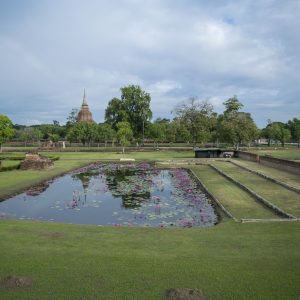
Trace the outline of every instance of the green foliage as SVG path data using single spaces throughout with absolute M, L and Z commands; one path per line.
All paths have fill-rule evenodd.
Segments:
M 238 149 L 241 143 L 248 143 L 256 139 L 259 135 L 259 131 L 250 114 L 250 113 L 241 112 L 237 111 L 243 106 L 238 100 L 235 95 L 224 103 L 226 109 L 223 114 L 218 117 L 217 131 L 217 135 L 223 143 L 224 142 L 231 143 L 235 145 L 236 149 Z
M 55 134 L 49 134 L 49 139 L 53 142 L 55 143 L 58 142 L 60 137 L 58 136 L 60 135 L 53 133 Z
M 20 161 L 12 160 L 3 160 L 5 161 L 0 160 L 0 172 L 15 170 L 20 168 Z
M 236 95 L 234 95 L 234 96 L 230 98 L 222 104 L 225 106 L 225 111 L 224 113 L 238 112 L 244 105 L 239 101 Z
M 298 144 L 298 148 L 300 148 L 300 119 L 294 118 L 293 119 L 288 121 L 288 128 L 290 129 L 292 138 Z
M 67 121 L 66 126 L 67 130 L 74 125 L 77 121 L 79 110 L 78 108 L 72 108 L 71 113 L 70 111 L 68 118 L 67 116 Z
M 96 123 L 92 122 L 79 122 L 72 126 L 67 135 L 67 140 L 71 142 L 74 142 L 79 141 L 84 145 L 93 141 L 97 139 L 97 132 L 98 126 Z
M 110 125 L 111 125 L 114 130 L 117 130 L 117 125 L 119 122 L 126 121 L 128 120 L 128 116 L 124 106 L 124 102 L 121 100 L 117 98 L 113 98 L 108 104 L 108 105 L 105 111 L 105 122 Z
M 116 133 L 112 126 L 106 123 L 102 123 L 104 124 L 99 124 L 97 127 L 97 136 L 96 140 L 100 142 L 104 142 L 105 144 L 105 148 L 107 145 L 107 143 L 109 140 L 114 141 L 115 137 L 116 137 Z
M 285 143 L 291 138 L 291 133 L 288 127 L 289 126 L 285 124 L 280 122 L 269 122 L 269 123 L 266 128 L 265 127 L 262 131 L 262 135 L 268 139 L 269 140 L 268 144 L 270 145 L 272 139 L 273 140 L 277 143 L 279 141 L 284 148 Z
M 64 138 L 66 134 L 66 126 L 62 126 L 55 124 L 57 125 L 51 124 L 41 124 L 43 125 L 38 125 L 30 126 L 40 130 L 43 136 L 41 137 L 44 139 L 50 139 L 50 136 L 54 134 L 58 135 L 60 138 Z
M 13 137 L 15 131 L 14 131 L 12 122 L 11 121 L 8 117 L 4 115 L 0 115 L 0 152 L 2 152 L 2 144 L 7 141 L 11 138 Z
M 180 104 L 175 107 L 175 113 L 177 116 L 177 121 L 187 130 L 188 130 L 191 137 L 194 145 L 198 142 L 204 143 L 210 140 L 211 138 L 212 124 L 213 108 L 212 104 L 207 101 L 199 101 L 196 97 L 191 97 L 187 101 Z
M 151 99 L 150 94 L 144 91 L 137 85 L 132 85 L 121 88 L 121 94 L 122 92 L 121 98 L 124 103 L 124 107 L 126 112 L 128 116 L 128 121 L 130 124 L 133 131 L 133 134 L 135 138 L 141 137 L 143 134 L 143 127 L 145 123 L 152 118 L 152 113 L 150 109 L 150 103 Z
M 105 122 L 111 125 L 114 130 L 117 130 L 117 124 L 121 122 L 128 122 L 133 132 L 134 138 L 139 139 L 143 137 L 144 132 L 146 124 L 152 117 L 152 113 L 150 109 L 150 103 L 151 99 L 150 94 L 144 91 L 137 85 L 131 85 L 121 88 L 121 100 L 117 98 L 114 98 L 109 102 L 105 112 Z
M 167 127 L 165 123 L 159 122 L 155 122 L 151 124 L 149 130 L 150 137 L 153 139 L 157 146 L 158 148 L 158 143 L 166 140 L 166 127 Z
M 131 141 L 133 137 L 133 133 L 131 129 L 130 124 L 127 122 L 119 122 L 117 125 L 117 137 L 120 143 L 123 147 L 123 154 L 125 150 L 124 147 L 130 144 L 130 140 Z

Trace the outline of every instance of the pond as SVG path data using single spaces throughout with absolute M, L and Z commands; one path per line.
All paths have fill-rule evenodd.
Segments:
M 75 171 L 31 189 L 26 192 L 6 200 L 0 203 L 0 217 L 4 218 L 25 219 L 32 220 L 110 226 L 191 227 L 205 227 L 214 225 L 217 221 L 217 216 L 209 200 L 196 181 L 191 178 L 187 170 L 179 168 L 175 169 L 157 169 L 146 163 L 138 164 L 93 164 Z

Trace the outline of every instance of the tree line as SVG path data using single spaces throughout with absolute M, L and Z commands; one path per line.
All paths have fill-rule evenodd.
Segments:
M 40 143 L 41 140 L 50 140 L 55 143 L 60 140 L 67 140 L 71 143 L 79 142 L 86 146 L 92 143 L 104 143 L 106 147 L 109 141 L 113 147 L 116 142 L 124 147 L 130 144 L 142 145 L 150 141 L 158 145 L 162 143 L 186 143 L 194 146 L 198 145 L 213 144 L 217 146 L 221 143 L 225 143 L 234 146 L 237 150 L 241 144 L 248 145 L 260 138 L 265 138 L 269 146 L 273 143 L 284 146 L 286 142 L 296 142 L 300 147 L 300 119 L 294 118 L 285 123 L 268 120 L 267 126 L 262 129 L 258 129 L 250 113 L 243 111 L 243 105 L 235 95 L 224 102 L 224 112 L 218 115 L 209 101 L 202 101 L 195 97 L 191 97 L 185 101 L 176 105 L 172 112 L 174 116 L 172 120 L 164 118 L 158 118 L 152 122 L 152 112 L 150 107 L 151 99 L 150 94 L 144 91 L 137 85 L 131 85 L 120 88 L 121 97 L 111 99 L 105 111 L 104 122 L 98 124 L 94 122 L 77 122 L 78 109 L 72 109 L 65 125 L 60 125 L 55 119 L 52 124 L 47 124 L 27 126 L 17 124 L 13 125 L 7 116 L 0 115 L 0 146 L 5 142 L 11 139 L 24 142 L 25 144 L 35 142 Z

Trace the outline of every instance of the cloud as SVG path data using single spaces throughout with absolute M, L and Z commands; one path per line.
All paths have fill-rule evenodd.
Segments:
M 88 1 L 55 0 L 51 1 L 28 1 L 25 6 L 22 1 L 0 2 L 0 64 L 2 68 L 0 75 L 0 110 L 11 117 L 14 122 L 28 124 L 33 121 L 50 122 L 54 119 L 64 122 L 72 108 L 81 106 L 83 87 L 87 89 L 90 108 L 96 121 L 103 121 L 104 111 L 109 100 L 120 95 L 120 87 L 130 84 L 138 84 L 152 95 L 152 110 L 155 117 L 171 117 L 170 112 L 177 103 L 191 96 L 197 96 L 202 99 L 210 99 L 218 112 L 222 112 L 222 103 L 235 93 L 244 104 L 245 110 L 251 112 L 259 126 L 264 126 L 267 119 L 287 120 L 300 115 L 300 109 L 297 103 L 299 95 L 300 39 L 297 31 L 300 26 L 300 2 L 291 0 L 281 1 L 205 1 L 183 0 L 149 1 L 123 0 L 116 3 L 112 1 Z

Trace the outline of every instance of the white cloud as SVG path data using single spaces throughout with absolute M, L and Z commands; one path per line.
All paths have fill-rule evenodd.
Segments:
M 92 0 L 87 4 L 83 1 L 55 0 L 48 2 L 28 2 L 16 16 L 13 1 L 0 13 L 5 17 L 0 18 L 0 63 L 2 67 L 0 93 L 0 109 L 17 122 L 37 119 L 44 122 L 54 119 L 64 122 L 71 108 L 81 106 L 82 88 L 86 87 L 90 105 L 96 120 L 103 121 L 104 109 L 111 98 L 120 96 L 120 87 L 129 84 L 138 84 L 152 95 L 152 109 L 155 116 L 170 117 L 170 112 L 177 103 L 191 96 L 197 96 L 202 99 L 210 99 L 220 113 L 223 109 L 222 103 L 229 97 L 236 93 L 261 126 L 272 113 L 284 121 L 300 114 L 300 108 L 296 105 L 299 93 L 300 41 L 298 30 L 300 26 L 300 1 L 218 1 L 214 3 L 198 1 L 144 1 L 142 5 L 139 1 L 125 0 L 117 2 Z M 281 103 L 285 108 L 281 107 L 273 103 Z

